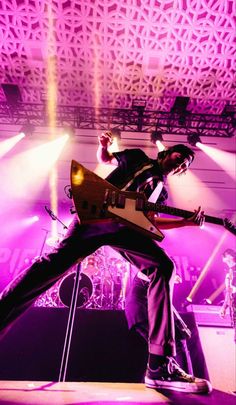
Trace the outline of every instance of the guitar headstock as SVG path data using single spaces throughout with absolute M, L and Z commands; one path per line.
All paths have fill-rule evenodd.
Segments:
M 224 222 L 224 227 L 234 235 L 236 235 L 236 227 L 231 221 L 226 218 L 222 221 Z

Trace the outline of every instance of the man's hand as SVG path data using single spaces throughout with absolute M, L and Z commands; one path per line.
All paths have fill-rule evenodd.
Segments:
M 114 157 L 113 159 L 113 155 L 108 149 L 109 147 L 112 143 L 113 142 L 112 135 L 111 131 L 105 131 L 99 136 L 98 137 L 99 145 L 97 151 L 97 158 L 99 163 L 112 164 L 117 165 L 117 161 Z
M 224 306 L 220 309 L 219 316 L 222 318 L 224 318 L 226 314 L 226 308 Z
M 204 214 L 204 210 L 203 212 L 200 205 L 197 210 L 194 210 L 194 214 L 190 217 L 186 219 L 183 220 L 187 226 L 203 226 L 205 219 Z
M 99 144 L 100 144 L 102 148 L 107 149 L 112 143 L 113 142 L 112 135 L 111 131 L 106 131 L 104 132 L 100 135 L 98 136 Z

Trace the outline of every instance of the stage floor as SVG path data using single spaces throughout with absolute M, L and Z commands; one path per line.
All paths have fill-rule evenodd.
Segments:
M 174 392 L 162 392 L 146 388 L 144 384 L 134 383 L 118 383 L 74 382 L 64 382 L 16 381 L 0 381 L 0 405 L 60 405 L 87 404 L 91 405 L 98 404 L 114 405 L 119 403 L 136 405 L 137 404 L 161 404 L 165 403 L 179 405 L 217 405 L 223 403 L 226 405 L 235 405 L 236 401 L 236 396 L 234 395 L 215 390 L 209 395 L 200 395 L 186 394 Z

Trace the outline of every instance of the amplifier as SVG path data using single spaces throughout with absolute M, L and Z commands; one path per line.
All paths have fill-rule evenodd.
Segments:
M 229 393 L 236 392 L 236 382 L 235 351 L 234 332 L 233 328 L 210 326 L 205 326 L 199 325 L 198 330 L 202 348 L 207 366 L 210 381 L 211 381 L 213 388 Z
M 209 326 L 231 327 L 231 321 L 230 316 L 227 312 L 225 318 L 221 318 L 219 314 L 220 312 L 221 306 L 207 305 L 193 305 L 191 304 L 186 307 L 187 312 L 193 312 L 195 317 L 196 322 L 198 325 Z

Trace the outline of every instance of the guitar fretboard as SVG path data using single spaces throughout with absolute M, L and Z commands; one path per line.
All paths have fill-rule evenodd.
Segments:
M 145 206 L 145 210 L 151 210 L 156 211 L 161 213 L 165 213 L 170 215 L 183 217 L 184 218 L 188 218 L 190 217 L 195 213 L 193 212 L 168 206 L 166 206 L 155 203 L 146 202 Z M 205 220 L 206 222 L 220 225 L 224 225 L 224 220 L 220 218 L 207 215 L 205 215 Z

